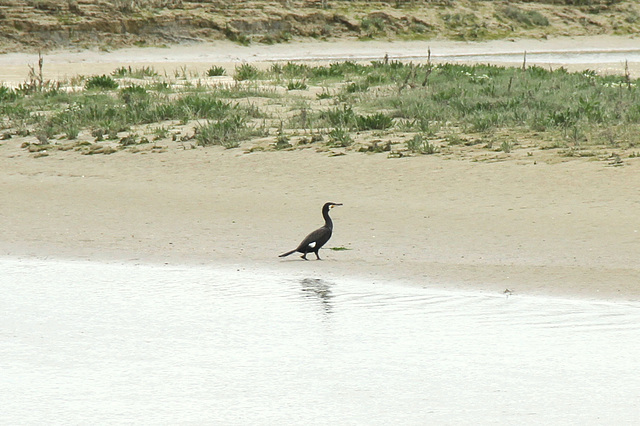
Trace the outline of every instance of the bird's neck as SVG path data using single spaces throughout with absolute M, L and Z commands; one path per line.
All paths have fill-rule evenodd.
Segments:
M 323 209 L 323 212 L 322 212 L 324 220 L 325 220 L 325 224 L 324 226 L 330 229 L 334 228 L 333 227 L 333 223 L 329 215 L 329 208 Z

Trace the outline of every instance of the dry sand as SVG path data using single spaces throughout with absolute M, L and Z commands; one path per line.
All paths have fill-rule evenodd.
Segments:
M 628 159 L 622 167 L 609 167 L 606 162 L 580 159 L 549 164 L 534 156 L 497 162 L 474 162 L 431 156 L 391 159 L 382 154 L 358 154 L 330 157 L 313 149 L 245 154 L 241 149 L 212 148 L 149 153 L 82 156 L 74 152 L 56 152 L 38 159 L 19 147 L 16 139 L 0 143 L 0 255 L 124 261 L 211 264 L 229 263 L 241 268 L 265 267 L 308 272 L 310 276 L 335 277 L 350 275 L 449 289 L 470 288 L 500 293 L 507 289 L 519 294 L 538 294 L 640 300 L 640 225 L 639 214 L 640 160 Z M 295 255 L 281 260 L 276 255 L 294 247 L 305 234 L 321 224 L 320 208 L 325 201 L 343 202 L 345 206 L 332 210 L 336 228 L 328 247 L 348 247 L 347 251 L 321 251 L 324 261 L 302 261 Z M 49 72 L 56 73 L 56 64 L 51 60 Z M 112 69 L 122 63 L 115 61 L 106 63 Z M 139 56 L 144 59 L 150 52 L 142 49 Z

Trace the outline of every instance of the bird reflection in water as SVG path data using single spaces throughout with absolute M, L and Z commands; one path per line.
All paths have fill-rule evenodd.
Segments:
M 332 306 L 331 299 L 334 297 L 331 290 L 331 283 L 328 282 L 321 279 L 309 278 L 305 278 L 300 281 L 302 288 L 303 296 L 308 299 L 313 299 L 319 301 L 325 313 L 330 314 L 332 311 Z

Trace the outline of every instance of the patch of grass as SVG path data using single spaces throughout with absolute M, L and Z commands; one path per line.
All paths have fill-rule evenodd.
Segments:
M 288 62 L 283 65 L 278 64 L 274 64 L 271 69 L 272 72 L 278 76 L 288 79 L 306 79 L 311 75 L 312 67 L 305 64 L 294 63 L 292 62 Z
M 471 26 L 477 23 L 478 18 L 472 13 L 457 13 L 451 14 L 452 13 L 447 13 L 441 16 L 446 26 L 451 29 L 457 29 L 461 27 Z
M 154 135 L 154 140 L 158 140 L 165 139 L 169 136 L 169 131 L 166 127 L 162 126 L 159 126 L 151 129 Z
M 223 32 L 227 38 L 231 41 L 236 42 L 241 45 L 246 46 L 250 45 L 252 40 L 250 35 L 239 31 L 234 30 L 228 26 L 227 26 Z
M 147 89 L 141 86 L 137 85 L 131 85 L 120 90 L 120 96 L 123 101 L 128 104 L 132 102 L 137 99 L 143 99 L 148 97 L 148 93 Z
M 66 123 L 65 133 L 66 139 L 72 140 L 77 139 L 78 136 L 80 131 L 78 124 L 74 122 L 68 122 L 70 123 Z
M 280 129 L 280 130 L 276 138 L 275 147 L 276 151 L 277 150 L 287 149 L 292 147 L 289 137 Z
M 113 71 L 111 75 L 117 78 L 123 78 L 125 77 L 139 79 L 143 79 L 146 77 L 154 77 L 158 76 L 158 74 L 153 67 L 147 66 L 135 69 L 130 66 L 126 67 L 122 66 Z
M 380 16 L 370 15 L 362 18 L 360 25 L 361 31 L 363 31 L 365 37 L 372 38 L 385 33 L 385 28 L 388 24 Z
M 519 140 L 518 135 L 535 133 L 535 138 L 547 145 L 552 141 L 562 147 L 580 146 L 581 152 L 590 144 L 619 148 L 640 146 L 640 81 L 627 75 L 600 75 L 591 71 L 573 73 L 561 68 L 555 70 L 534 66 L 523 69 L 484 65 L 402 63 L 385 59 L 367 65 L 348 61 L 319 66 L 291 63 L 273 65 L 266 72 L 248 64 L 237 66 L 235 79 L 244 82 L 212 87 L 178 79 L 136 84 L 114 80 L 114 76 L 95 76 L 84 79 L 84 87 L 67 90 L 58 83 L 40 83 L 39 76 L 16 89 L 0 86 L 0 105 L 1 125 L 9 134 L 39 136 L 41 144 L 55 138 L 77 138 L 81 132 L 91 131 L 96 140 L 118 140 L 133 130 L 154 135 L 154 126 L 164 126 L 166 121 L 176 121 L 193 126 L 197 120 L 201 121 L 194 136 L 200 145 L 236 146 L 242 141 L 273 130 L 279 120 L 284 124 L 276 140 L 275 148 L 284 148 L 292 143 L 287 139 L 295 136 L 299 147 L 313 135 L 326 134 L 329 147 L 351 147 L 355 132 L 370 131 L 388 142 L 385 132 L 393 128 L 419 136 L 406 142 L 408 150 L 421 153 L 436 153 L 436 146 L 429 141 L 438 140 L 438 145 L 462 145 L 497 134 L 494 149 L 506 152 L 512 148 L 500 142 Z M 324 88 L 315 98 L 306 93 L 287 93 L 280 89 L 284 85 L 291 90 L 302 90 L 309 83 Z M 360 133 L 358 148 L 371 146 L 370 133 Z M 134 69 L 122 68 L 114 74 L 128 77 L 135 73 Z M 380 152 L 386 145 L 376 143 L 370 152 Z
M 370 85 L 365 81 L 359 81 L 357 82 L 353 82 L 346 85 L 345 84 L 344 91 L 349 94 L 361 92 L 365 92 L 369 89 Z
M 354 142 L 350 135 L 348 130 L 341 128 L 333 128 L 329 133 L 329 140 L 328 145 L 332 147 L 348 147 Z
M 522 24 L 526 26 L 548 26 L 549 22 L 547 18 L 537 11 L 526 11 L 516 6 L 511 5 L 507 5 L 499 9 L 499 13 L 509 19 L 517 22 Z
M 192 71 L 187 68 L 187 66 L 182 66 L 177 69 L 174 70 L 174 77 L 177 79 L 186 80 L 188 85 L 189 83 L 190 85 L 189 79 L 194 78 L 198 77 L 198 73 L 196 71 Z
M 326 99 L 330 99 L 334 96 L 325 88 L 323 88 L 323 90 L 319 93 L 316 94 L 316 98 L 319 100 Z
M 308 89 L 308 86 L 303 79 L 302 81 L 299 80 L 293 80 L 288 82 L 287 86 L 287 90 L 291 91 L 292 90 L 304 90 Z
M 268 44 L 272 44 L 288 42 L 292 39 L 292 34 L 288 31 L 281 30 L 275 33 L 266 34 L 259 39 L 260 43 Z
M 247 125 L 245 119 L 238 115 L 230 115 L 230 116 L 212 121 L 197 127 L 195 137 L 199 146 L 206 146 L 219 145 L 228 149 L 238 147 L 247 134 Z
M 407 147 L 410 151 L 422 154 L 429 155 L 437 153 L 437 147 L 429 142 L 423 135 L 417 134 L 411 139 L 407 143 Z
M 257 80 L 260 76 L 260 71 L 255 66 L 245 63 L 235 68 L 234 80 L 238 81 Z
M 509 153 L 512 151 L 513 147 L 513 143 L 508 141 L 503 141 L 499 149 L 505 153 Z
M 330 126 L 342 128 L 354 128 L 356 124 L 356 115 L 353 110 L 351 106 L 343 105 L 342 109 L 338 107 L 324 111 L 320 113 L 320 117 L 328 122 Z
M 638 116 L 635 106 L 640 95 L 635 89 L 629 90 L 623 76 L 601 77 L 588 73 L 569 73 L 562 69 L 551 71 L 537 67 L 527 68 L 524 73 L 519 69 L 482 65 L 466 65 L 444 64 L 435 67 L 429 78 L 431 83 L 428 90 L 420 86 L 410 87 L 396 95 L 380 96 L 370 100 L 369 107 L 391 111 L 392 115 L 409 123 L 450 123 L 455 126 L 477 132 L 486 132 L 507 128 L 512 129 L 525 128 L 540 131 L 569 128 L 576 125 L 595 128 L 603 123 L 621 120 L 631 125 Z M 616 105 L 625 105 L 620 110 Z
M 445 138 L 448 144 L 452 146 L 459 145 L 463 144 L 464 142 L 463 138 L 458 134 L 453 132 L 446 135 Z
M 209 77 L 219 76 L 223 76 L 227 73 L 226 72 L 225 68 L 220 66 L 213 66 L 206 72 Z
M 114 90 L 118 88 L 119 84 L 110 76 L 103 75 L 101 76 L 95 76 L 91 77 L 86 81 L 85 86 L 85 90 L 90 90 L 94 89 L 97 90 Z
M 185 110 L 190 117 L 197 118 L 215 119 L 222 118 L 228 114 L 233 109 L 232 105 L 219 99 L 215 96 L 207 94 L 189 94 L 177 100 L 176 106 Z M 170 119 L 175 117 L 166 117 Z
M 13 89 L 0 85 L 0 101 L 7 102 L 15 101 L 18 97 L 18 94 Z
M 375 113 L 375 114 L 363 116 L 364 115 L 356 115 L 356 125 L 359 130 L 382 130 L 387 129 L 393 126 L 393 118 L 383 113 Z

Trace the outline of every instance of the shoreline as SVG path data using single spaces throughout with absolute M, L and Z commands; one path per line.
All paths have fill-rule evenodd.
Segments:
M 634 305 L 640 303 L 640 297 L 630 298 L 624 295 L 607 292 L 599 293 L 584 292 L 580 293 L 563 291 L 532 291 L 528 289 L 521 291 L 506 289 L 502 291 L 494 284 L 473 285 L 468 282 L 422 282 L 389 276 L 376 275 L 371 271 L 365 272 L 354 272 L 344 269 L 329 271 L 318 268 L 292 269 L 289 265 L 262 263 L 249 265 L 227 260 L 217 260 L 213 262 L 196 261 L 195 259 L 183 259 L 179 262 L 165 262 L 158 259 L 131 259 L 103 256 L 97 258 L 56 256 L 50 253 L 41 255 L 32 252 L 28 254 L 0 254 L 0 258 L 3 262 L 26 263 L 86 264 L 99 266 L 118 265 L 123 267 L 163 268 L 180 270 L 193 268 L 233 274 L 238 273 L 255 275 L 257 285 L 259 285 L 259 277 L 265 274 L 283 279 L 318 279 L 334 284 L 357 283 L 361 286 L 371 286 L 373 291 L 379 286 L 397 287 L 417 291 L 424 290 L 430 294 L 448 294 L 462 296 L 501 298 L 522 297 L 529 299 L 539 299 L 583 303 L 598 303 L 611 304 L 626 303 Z M 333 262 L 332 266 L 344 266 Z
M 557 164 L 503 162 L 477 163 L 428 156 L 398 159 L 362 154 L 331 157 L 310 151 L 243 154 L 237 150 L 207 149 L 159 154 L 118 153 L 102 157 L 83 156 L 66 152 L 35 160 L 25 153 L 6 156 L 7 145 L 0 146 L 0 164 L 6 172 L 0 180 L 1 254 L 19 257 L 44 257 L 142 263 L 245 265 L 308 273 L 315 276 L 356 277 L 372 281 L 377 279 L 452 290 L 472 289 L 497 294 L 507 290 L 524 294 L 640 301 L 640 242 L 632 225 L 638 203 L 634 197 L 640 162 L 629 162 L 622 168 L 608 168 L 599 163 L 580 160 Z M 327 247 L 347 247 L 345 251 L 322 250 L 323 261 L 301 261 L 297 256 L 279 260 L 277 255 L 295 246 L 303 236 L 321 224 L 320 206 L 326 201 L 341 202 L 345 205 L 332 211 L 335 232 Z M 301 168 L 319 176 L 331 169 L 331 175 L 313 182 L 295 182 L 296 170 Z
M 356 153 L 335 157 L 309 149 L 297 151 L 243 153 L 242 149 L 202 148 L 187 150 L 176 144 L 162 153 L 127 153 L 93 156 L 60 150 L 38 159 L 20 147 L 20 137 L 0 142 L 0 255 L 46 256 L 160 263 L 216 263 L 276 266 L 285 271 L 304 269 L 311 274 L 354 275 L 452 289 L 470 288 L 502 293 L 506 288 L 516 293 L 640 300 L 640 225 L 637 220 L 640 159 L 626 159 L 622 168 L 583 159 L 544 161 L 544 152 L 520 153 L 484 162 L 473 162 L 468 159 L 425 156 L 391 159 L 383 155 Z M 345 204 L 332 212 L 336 228 L 328 247 L 345 247 L 351 250 L 332 252 L 324 250 L 324 262 L 303 262 L 297 258 L 277 259 L 278 254 L 294 247 L 309 232 L 321 225 L 320 207 L 328 200 Z M 57 68 L 45 59 L 45 78 L 53 78 L 48 73 L 84 72 L 78 63 L 63 63 Z M 210 66 L 193 46 L 185 48 L 204 66 Z M 95 63 L 82 65 L 102 73 Z M 112 67 L 123 64 L 108 62 L 99 66 Z M 507 46 L 511 41 L 495 42 Z

